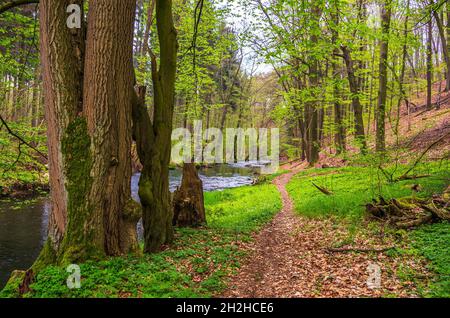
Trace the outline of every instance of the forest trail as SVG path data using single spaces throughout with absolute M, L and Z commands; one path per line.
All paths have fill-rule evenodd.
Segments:
M 336 226 L 331 219 L 322 220 L 307 218 L 294 214 L 294 204 L 286 189 L 286 185 L 295 174 L 305 167 L 299 164 L 287 173 L 276 178 L 273 182 L 277 187 L 281 195 L 283 204 L 282 209 L 266 227 L 256 235 L 254 242 L 248 248 L 251 254 L 235 276 L 231 276 L 228 287 L 221 297 L 257 298 L 264 298 L 283 297 L 288 298 L 311 297 L 379 297 L 387 293 L 391 293 L 407 297 L 398 279 L 391 274 L 391 269 L 395 267 L 384 253 L 379 253 L 374 256 L 369 253 L 329 253 L 326 249 L 339 239 L 348 234 L 345 228 Z M 371 289 L 367 287 L 368 272 L 367 267 L 375 262 L 381 267 L 382 275 L 382 288 L 376 289 Z

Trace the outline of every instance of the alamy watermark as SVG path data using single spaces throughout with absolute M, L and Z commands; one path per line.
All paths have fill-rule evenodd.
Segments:
M 81 270 L 79 265 L 75 264 L 72 264 L 67 267 L 66 271 L 70 274 L 66 280 L 66 284 L 69 289 L 77 289 L 81 288 Z
M 370 263 L 367 267 L 367 271 L 369 275 L 366 282 L 369 289 L 377 289 L 381 288 L 381 268 L 378 264 L 372 263 Z
M 261 174 L 270 174 L 276 172 L 279 167 L 279 128 L 273 128 L 272 129 L 262 128 L 258 129 L 254 128 L 227 128 L 224 132 L 217 128 L 208 128 L 203 133 L 202 124 L 202 120 L 194 121 L 193 135 L 189 129 L 183 128 L 175 129 L 172 134 L 172 143 L 177 142 L 172 148 L 171 161 L 177 163 L 205 163 L 209 164 L 216 163 L 229 163 L 249 161 L 257 161 L 265 164 L 261 166 Z M 69 29 L 81 28 L 81 9 L 79 5 L 75 4 L 70 4 L 65 12 L 69 13 L 66 23 Z
M 66 24 L 69 29 L 73 29 L 75 28 L 80 29 L 81 27 L 81 9 L 79 5 L 76 4 L 72 4 L 67 7 L 66 12 L 70 14 L 66 20 Z
M 194 121 L 192 133 L 188 128 L 178 128 L 172 131 L 172 145 L 171 160 L 175 163 L 204 163 L 208 164 L 219 163 L 230 163 L 250 161 L 254 161 L 262 163 L 261 170 L 261 174 L 270 174 L 276 172 L 279 167 L 279 128 L 273 128 L 269 129 L 265 128 L 226 128 L 224 132 L 217 128 L 209 128 L 203 131 L 203 125 L 201 120 Z

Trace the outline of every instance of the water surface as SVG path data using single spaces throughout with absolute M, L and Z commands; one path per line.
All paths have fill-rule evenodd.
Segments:
M 47 226 L 50 209 L 50 201 L 48 197 L 41 197 L 30 200 L 16 201 L 0 201 L 0 289 L 4 286 L 11 272 L 16 269 L 24 270 L 30 267 L 38 255 L 45 241 L 47 233 Z M 203 182 L 204 191 L 213 191 L 242 186 L 251 184 L 255 173 L 257 173 L 257 165 L 253 166 L 235 164 L 237 165 L 220 165 L 201 169 L 199 175 Z M 180 183 L 182 175 L 181 170 L 170 170 L 170 190 L 173 192 Z M 133 199 L 139 200 L 137 192 L 138 192 L 139 173 L 132 176 L 131 187 Z M 142 224 L 138 223 L 138 236 L 142 239 Z

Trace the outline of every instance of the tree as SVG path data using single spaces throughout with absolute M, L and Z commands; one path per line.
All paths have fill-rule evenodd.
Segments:
M 436 10 L 438 9 L 432 6 L 436 6 L 435 5 L 434 1 L 430 0 L 430 9 L 435 20 L 438 28 L 438 31 L 442 47 L 442 51 L 444 59 L 444 61 L 446 65 L 446 74 L 445 76 L 446 80 L 446 84 L 445 91 L 449 91 L 450 89 L 450 67 L 449 44 L 447 43 L 447 39 L 445 33 L 445 27 L 443 23 L 443 20 L 439 14 L 440 13 Z M 432 23 L 431 20 L 430 23 Z
M 433 58 L 432 45 L 433 40 L 432 33 L 432 18 L 431 15 L 427 24 L 427 38 L 426 61 L 426 72 L 427 88 L 426 107 L 429 111 L 432 107 L 432 79 L 433 63 L 432 56 Z
M 359 97 L 360 91 L 358 78 L 355 75 L 354 62 L 352 58 L 349 49 L 345 46 L 341 47 L 343 54 L 344 60 L 346 65 L 347 73 L 347 79 L 348 79 L 351 96 L 352 105 L 354 113 L 355 130 L 355 134 L 356 140 L 360 147 L 361 152 L 365 152 L 367 146 L 366 145 L 364 128 L 363 115 L 363 109 Z
M 132 48 L 135 2 L 130 0 L 94 0 L 89 2 L 88 25 L 83 21 L 81 29 L 69 29 L 66 25 L 66 10 L 68 5 L 74 3 L 83 8 L 83 0 L 40 0 L 41 58 L 43 73 L 45 108 L 48 127 L 49 163 L 52 206 L 49 227 L 49 239 L 33 268 L 37 269 L 48 263 L 64 263 L 80 261 L 90 258 L 124 254 L 137 249 L 137 243 L 135 226 L 141 211 L 130 197 L 131 166 L 130 162 L 132 81 Z
M 342 104 L 340 103 L 340 99 L 341 95 L 339 82 L 340 74 L 339 63 L 335 60 L 339 54 L 339 49 L 337 43 L 339 36 L 338 29 L 339 25 L 339 21 L 338 8 L 335 2 L 331 14 L 332 27 L 331 28 L 331 40 L 333 47 L 332 71 L 333 80 L 334 110 L 335 137 L 336 149 L 336 153 L 339 154 L 346 151 L 346 145 L 345 126 L 343 120 Z
M 389 40 L 390 25 L 392 8 L 392 4 L 391 0 L 386 0 L 382 3 L 381 12 L 381 21 L 382 37 L 380 41 L 379 77 L 378 102 L 376 121 L 376 151 L 385 151 L 385 122 L 386 110 L 387 88 L 387 76 Z
M 160 249 L 161 245 L 173 241 L 172 212 L 170 204 L 169 181 L 169 165 L 171 149 L 171 139 L 175 92 L 175 79 L 177 64 L 177 36 L 172 15 L 172 0 L 156 0 L 156 20 L 160 50 L 159 69 L 156 57 L 153 53 L 151 57 L 154 109 L 152 122 L 145 106 L 145 87 L 139 87 L 133 103 L 133 136 L 136 141 L 139 157 L 143 167 L 139 183 L 139 194 L 143 211 L 144 239 L 144 252 L 154 252 Z

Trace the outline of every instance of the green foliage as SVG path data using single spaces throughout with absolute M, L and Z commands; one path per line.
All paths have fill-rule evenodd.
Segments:
M 24 145 L 20 145 L 20 141 L 8 133 L 4 127 L 0 131 L 0 193 L 9 194 L 14 191 L 14 187 L 27 184 L 30 188 L 33 184 L 40 185 L 44 185 L 48 182 L 47 170 L 46 166 L 42 163 L 42 159 L 37 155 L 35 151 Z M 36 145 L 39 150 L 44 153 L 47 152 L 45 131 L 45 127 L 31 127 L 30 123 L 12 122 L 7 124 L 10 129 L 29 143 Z
M 423 189 L 416 196 L 421 197 L 428 197 L 434 193 L 442 191 L 448 181 L 449 160 L 441 162 L 431 162 L 418 165 L 412 174 L 430 174 L 430 177 L 391 183 L 387 181 L 383 174 L 375 166 L 346 167 L 342 168 L 314 169 L 307 170 L 295 176 L 287 186 L 288 191 L 294 201 L 296 211 L 304 215 L 314 217 L 322 217 L 332 215 L 356 221 L 360 220 L 364 213 L 366 204 L 381 195 L 386 199 L 397 198 L 416 195 L 411 189 L 412 185 L 419 183 Z M 312 182 L 331 191 L 333 195 L 327 196 L 314 187 Z M 406 167 L 401 167 L 403 172 Z
M 252 232 L 256 230 L 271 218 L 281 207 L 281 199 L 274 185 L 263 184 L 259 186 L 238 188 L 217 192 L 205 193 L 205 199 L 208 227 L 199 229 L 183 228 L 177 229 L 175 243 L 168 249 L 156 254 L 112 258 L 98 262 L 91 261 L 81 264 L 81 288 L 69 290 L 66 285 L 68 274 L 63 267 L 50 266 L 40 272 L 31 287 L 33 291 L 24 297 L 161 297 L 209 297 L 221 291 L 225 287 L 224 282 L 228 274 L 240 266 L 240 261 L 245 254 L 239 247 L 239 242 L 250 240 Z M 7 286 L 0 295 L 2 297 L 14 297 L 13 289 Z
M 273 216 L 273 211 L 278 211 L 281 207 L 281 201 L 276 199 L 272 200 L 267 198 L 277 198 L 278 192 L 274 186 L 265 184 L 257 187 L 243 187 L 238 190 L 230 189 L 205 194 L 205 204 L 207 208 L 208 214 L 209 225 L 214 228 L 224 228 L 246 233 L 256 228 L 261 222 L 265 222 Z
M 412 246 L 418 253 L 422 255 L 430 261 L 429 265 L 429 269 L 433 271 L 436 275 L 433 280 L 422 294 L 427 297 L 443 297 L 450 298 L 450 223 L 446 222 L 434 224 L 423 226 L 411 233 Z

